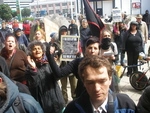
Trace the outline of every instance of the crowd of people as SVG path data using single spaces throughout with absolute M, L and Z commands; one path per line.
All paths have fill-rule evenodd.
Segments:
M 131 21 L 128 27 L 123 21 L 114 23 L 112 32 L 106 28 L 101 31 L 101 36 L 99 37 L 94 36 L 91 31 L 86 18 L 83 18 L 80 22 L 80 26 L 77 25 L 74 19 L 70 20 L 70 26 L 62 25 L 57 32 L 50 33 L 50 42 L 46 41 L 45 24 L 40 20 L 35 20 L 34 24 L 30 25 L 28 20 L 23 21 L 23 29 L 20 29 L 16 20 L 14 21 L 12 30 L 6 27 L 6 22 L 2 21 L 2 29 L 0 29 L 0 42 L 1 40 L 0 52 L 0 112 L 5 113 L 81 113 L 149 113 L 150 110 L 148 106 L 150 102 L 148 96 L 150 92 L 150 87 L 147 88 L 140 98 L 137 106 L 134 102 L 128 95 L 119 93 L 118 83 L 116 80 L 117 75 L 116 74 L 115 66 L 120 65 L 124 66 L 129 65 L 137 65 L 139 54 L 141 52 L 145 53 L 145 45 L 149 38 L 149 28 L 150 18 L 148 10 L 146 10 L 146 14 L 142 16 L 141 14 L 136 15 L 136 21 Z M 61 45 L 62 36 L 68 36 L 66 35 L 75 36 L 79 36 L 80 40 L 78 45 L 78 50 L 75 54 L 76 58 L 71 61 L 61 61 L 60 57 L 64 50 L 62 50 Z M 68 96 L 67 85 L 68 79 L 70 84 L 72 101 L 69 103 Z M 127 76 L 138 70 L 137 66 L 132 68 L 128 68 Z M 15 104 L 18 98 L 23 108 L 20 109 L 20 106 Z M 127 55 L 127 64 L 125 61 L 125 52 Z

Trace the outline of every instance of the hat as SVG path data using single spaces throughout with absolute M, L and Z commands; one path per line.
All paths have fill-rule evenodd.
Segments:
M 136 18 L 141 18 L 142 19 L 143 18 L 142 15 L 138 14 L 137 14 Z
M 21 31 L 21 29 L 19 28 L 14 28 L 14 32 L 16 33 Z
M 66 30 L 67 32 L 67 27 L 63 25 L 63 26 L 60 27 L 61 32 L 62 30 Z
M 53 33 L 50 34 L 50 37 L 56 40 L 58 40 L 58 33 L 53 32 Z
M 92 44 L 97 43 L 101 42 L 100 41 L 98 37 L 94 36 L 90 36 L 87 40 L 85 46 L 86 47 L 87 47 Z
M 132 25 L 138 25 L 138 22 L 134 21 L 133 21 L 129 24 Z

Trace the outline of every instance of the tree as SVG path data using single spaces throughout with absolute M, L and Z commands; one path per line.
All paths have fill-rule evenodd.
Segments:
M 8 4 L 1 4 L 0 7 L 0 18 L 7 21 L 11 19 L 12 17 L 12 13 L 11 9 Z
M 12 16 L 15 17 L 17 16 L 17 12 L 16 11 L 12 11 Z
M 23 17 L 27 17 L 30 16 L 31 12 L 31 10 L 27 8 L 25 8 L 21 10 L 22 15 Z

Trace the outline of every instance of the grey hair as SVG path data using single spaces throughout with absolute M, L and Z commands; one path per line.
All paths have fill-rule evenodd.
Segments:
M 47 52 L 46 51 L 46 47 L 42 42 L 35 40 L 36 41 L 31 41 L 33 42 L 29 43 L 28 48 L 28 55 L 32 56 L 32 51 L 35 45 L 36 46 L 41 46 L 43 53 Z

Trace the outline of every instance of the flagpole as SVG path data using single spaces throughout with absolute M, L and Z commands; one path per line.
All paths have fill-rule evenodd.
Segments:
M 72 0 L 71 1 L 71 19 L 73 19 L 73 15 L 72 4 Z

